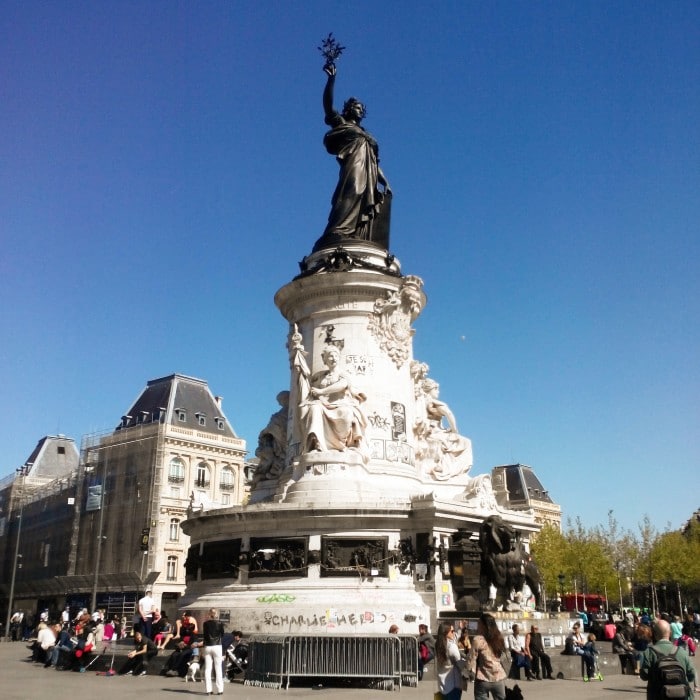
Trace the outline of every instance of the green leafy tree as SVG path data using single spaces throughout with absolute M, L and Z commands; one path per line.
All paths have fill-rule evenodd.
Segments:
M 531 541 L 531 552 L 544 580 L 545 589 L 549 599 L 554 598 L 559 590 L 558 577 L 560 573 L 564 572 L 565 564 L 565 552 L 568 546 L 568 541 L 558 527 L 548 522 Z

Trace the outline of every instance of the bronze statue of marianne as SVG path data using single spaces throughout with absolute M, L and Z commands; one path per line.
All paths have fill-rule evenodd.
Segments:
M 378 143 L 360 124 L 365 115 L 365 106 L 353 96 L 345 102 L 342 113 L 338 113 L 333 106 L 336 65 L 329 60 L 323 68 L 328 77 L 323 94 L 325 121 L 331 128 L 324 136 L 324 145 L 330 154 L 335 155 L 340 167 L 338 184 L 333 195 L 327 226 L 321 239 L 316 244 L 314 251 L 329 244 L 341 245 L 344 239 L 351 238 L 371 242 L 388 250 L 391 190 L 384 174 L 379 166 Z

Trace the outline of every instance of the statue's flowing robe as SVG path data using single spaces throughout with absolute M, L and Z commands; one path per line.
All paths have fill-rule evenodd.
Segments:
M 343 451 L 348 448 L 356 448 L 363 456 L 365 451 L 364 438 L 366 427 L 366 419 L 359 403 L 364 399 L 364 395 L 353 390 L 349 380 L 341 375 L 341 378 L 346 380 L 346 386 L 331 394 L 308 401 L 300 406 L 300 417 L 305 427 L 305 443 L 311 435 L 315 436 L 320 451 L 335 450 Z M 330 380 L 328 371 L 323 371 L 313 377 L 312 385 L 322 388 L 338 380 L 336 378 Z
M 345 120 L 339 113 L 333 113 L 326 121 L 333 128 L 324 135 L 324 145 L 329 153 L 336 156 L 340 166 L 339 180 L 332 199 L 332 205 L 324 235 L 331 234 L 367 238 L 369 234 L 369 222 L 374 219 L 380 207 L 382 197 L 378 190 L 378 145 L 371 135 L 359 125 Z

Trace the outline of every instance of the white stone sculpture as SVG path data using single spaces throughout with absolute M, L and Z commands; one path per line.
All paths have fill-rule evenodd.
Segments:
M 292 336 L 292 365 L 299 398 L 298 412 L 298 427 L 301 439 L 300 444 L 301 453 L 354 450 L 360 453 L 364 462 L 368 461 L 365 434 L 367 421 L 361 405 L 366 396 L 354 389 L 348 376 L 339 370 L 340 352 L 335 345 L 326 344 L 321 356 L 327 368 L 311 376 L 305 358 L 305 352 L 299 338 Z
M 415 331 L 410 326 L 422 309 L 422 280 L 416 276 L 406 276 L 403 280 L 400 290 L 388 292 L 386 298 L 377 299 L 368 325 L 369 331 L 373 334 L 381 348 L 400 369 L 411 354 L 411 339 Z
M 482 511 L 496 512 L 500 510 L 492 487 L 492 483 L 490 474 L 483 474 L 471 478 L 463 494 L 463 499 L 468 502 L 471 506 L 475 507 Z
M 267 426 L 259 433 L 258 444 L 255 454 L 259 461 L 254 473 L 252 487 L 255 488 L 261 481 L 277 479 L 284 470 L 286 457 L 287 443 L 287 427 L 289 403 L 289 391 L 282 391 L 277 396 L 277 401 L 282 408 L 271 416 Z
M 411 371 L 414 382 L 416 401 L 416 419 L 414 425 L 414 434 L 416 441 L 416 461 L 423 474 L 439 481 L 445 481 L 467 473 L 473 464 L 471 440 L 459 434 L 454 416 L 447 404 L 439 400 L 439 384 L 426 376 L 428 369 L 427 365 L 413 361 Z

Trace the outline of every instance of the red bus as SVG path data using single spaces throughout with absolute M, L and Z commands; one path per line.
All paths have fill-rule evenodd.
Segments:
M 580 593 L 576 594 L 564 594 L 562 597 L 562 609 L 568 611 L 579 611 L 583 610 L 588 612 L 597 613 L 606 608 L 606 600 L 603 595 L 595 594 L 587 594 Z

